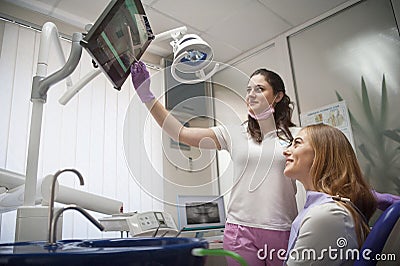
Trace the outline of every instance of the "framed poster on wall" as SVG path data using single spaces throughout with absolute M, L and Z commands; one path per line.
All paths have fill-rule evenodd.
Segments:
M 343 132 L 346 136 L 351 144 L 355 151 L 355 144 L 354 146 L 353 135 L 349 115 L 347 107 L 345 101 L 341 101 L 332 104 L 323 106 L 319 108 L 300 114 L 300 122 L 302 127 L 309 125 L 322 123 L 330 125 L 337 128 Z

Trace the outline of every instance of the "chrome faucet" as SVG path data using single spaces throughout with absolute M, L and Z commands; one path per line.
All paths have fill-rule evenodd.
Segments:
M 53 218 L 54 212 L 55 190 L 56 181 L 58 177 L 61 173 L 69 171 L 75 173 L 78 177 L 80 181 L 80 185 L 84 185 L 84 181 L 82 176 L 78 170 L 72 169 L 63 169 L 65 170 L 60 170 L 55 173 L 51 185 L 51 192 L 49 206 L 48 233 L 49 231 L 48 238 L 48 244 L 53 245 L 56 240 L 56 222 L 63 211 L 67 209 L 75 209 L 79 211 L 83 214 L 102 231 L 104 230 L 104 227 L 100 224 L 92 217 L 82 208 L 78 206 L 74 205 L 68 205 L 63 208 L 57 212 L 56 217 Z
M 81 213 L 95 225 L 100 231 L 104 231 L 104 226 L 101 224 L 94 218 L 85 210 L 83 208 L 76 205 L 69 205 L 65 206 L 61 209 L 57 211 L 52 221 L 51 226 L 52 233 L 50 236 L 49 242 L 48 244 L 53 246 L 56 241 L 56 231 L 57 223 L 58 219 L 62 213 L 66 210 L 70 209 L 74 209 L 80 212 Z

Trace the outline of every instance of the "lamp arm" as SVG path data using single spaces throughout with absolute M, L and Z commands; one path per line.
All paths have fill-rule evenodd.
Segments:
M 156 35 L 155 36 L 154 40 L 152 41 L 153 43 L 156 42 L 167 40 L 171 38 L 175 39 L 176 38 L 180 36 L 178 35 L 184 35 L 187 31 L 187 27 L 185 26 L 181 26 L 183 27 L 180 27 L 166 31 Z
M 200 79 L 204 81 L 204 80 L 208 80 L 212 76 L 219 70 L 219 63 L 217 63 L 213 66 L 215 67 L 207 74 L 205 74 L 204 69 L 200 70 L 194 74 L 196 75 L 196 76 L 200 78 Z

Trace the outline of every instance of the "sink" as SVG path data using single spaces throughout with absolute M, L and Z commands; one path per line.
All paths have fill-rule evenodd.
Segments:
M 67 240 L 57 241 L 56 245 L 52 246 L 48 246 L 46 241 L 19 242 L 13 243 L 0 244 L 0 265 L 69 265 L 77 266 L 82 265 L 130 265 L 134 266 L 151 265 L 180 265 L 185 266 L 192 265 L 199 266 L 205 264 L 205 257 L 198 257 L 191 255 L 192 248 L 208 248 L 208 244 L 205 240 L 201 240 L 196 238 L 180 238 L 166 237 L 164 238 L 126 238 L 110 239 L 88 240 Z

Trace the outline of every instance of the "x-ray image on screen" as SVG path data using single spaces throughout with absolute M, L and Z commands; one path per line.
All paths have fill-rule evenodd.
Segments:
M 122 85 L 130 74 L 130 66 L 136 61 L 140 59 L 154 38 L 154 35 L 150 26 L 149 21 L 140 0 L 112 0 L 80 43 L 91 56 L 116 89 L 120 90 Z
M 218 206 L 218 202 L 209 202 L 205 203 L 199 202 L 189 202 L 191 203 L 186 203 L 186 213 L 187 223 L 188 225 L 192 224 L 213 223 L 219 223 L 220 221 Z

